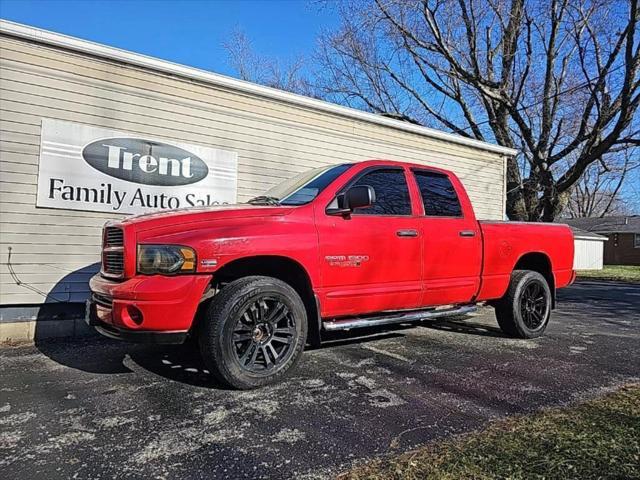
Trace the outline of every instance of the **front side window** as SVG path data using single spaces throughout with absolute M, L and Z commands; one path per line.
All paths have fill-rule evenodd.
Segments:
M 459 200 L 456 192 L 450 180 L 446 175 L 434 172 L 420 171 L 415 171 L 414 173 L 420 191 L 424 206 L 426 216 L 461 217 L 462 212 Z
M 354 214 L 377 215 L 411 215 L 411 205 L 408 187 L 406 181 L 405 175 L 403 170 L 393 169 L 380 169 L 365 174 L 356 181 L 352 186 L 364 185 L 374 187 L 376 199 L 373 206 L 356 210 Z
M 634 234 L 634 248 L 640 248 L 640 234 Z

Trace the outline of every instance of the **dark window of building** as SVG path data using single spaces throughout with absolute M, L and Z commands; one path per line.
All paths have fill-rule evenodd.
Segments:
M 634 234 L 634 248 L 640 248 L 640 234 Z
M 357 180 L 352 186 L 363 185 L 371 186 L 375 190 L 376 200 L 372 206 L 367 208 L 357 209 L 355 214 L 382 215 L 411 215 L 411 205 L 409 193 L 404 172 L 403 170 L 389 169 L 381 169 L 367 173 Z
M 420 171 L 415 171 L 414 173 L 419 187 L 424 206 L 426 216 L 462 217 L 462 212 L 459 200 L 455 190 L 450 180 L 446 175 L 434 172 Z

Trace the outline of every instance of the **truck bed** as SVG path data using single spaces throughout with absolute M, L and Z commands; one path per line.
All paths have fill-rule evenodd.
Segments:
M 573 251 L 574 247 L 573 234 L 570 228 L 565 224 L 500 221 L 479 221 L 483 242 L 483 265 L 481 277 L 481 287 L 478 296 L 478 301 L 500 298 L 506 291 L 512 271 L 518 268 L 518 262 L 526 256 L 530 261 L 549 262 L 553 276 L 553 288 L 561 288 L 570 284 L 573 279 Z

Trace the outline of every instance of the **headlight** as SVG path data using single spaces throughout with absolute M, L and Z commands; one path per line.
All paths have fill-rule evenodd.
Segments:
M 196 256 L 194 250 L 188 247 L 183 246 L 165 245 L 138 245 L 137 258 L 137 269 L 138 273 L 147 275 L 156 274 L 163 274 L 167 275 L 183 273 L 193 273 L 196 269 Z

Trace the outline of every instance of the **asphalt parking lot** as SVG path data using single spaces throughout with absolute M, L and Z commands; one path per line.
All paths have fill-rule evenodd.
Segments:
M 467 318 L 333 336 L 321 349 L 307 351 L 297 372 L 284 383 L 256 391 L 240 392 L 221 389 L 206 374 L 197 356 L 185 347 L 155 347 L 121 344 L 101 339 L 70 343 L 46 343 L 29 347 L 0 348 L 0 477 L 13 479 L 68 478 L 326 478 L 368 457 L 403 451 L 429 441 L 477 428 L 491 419 L 574 402 L 640 378 L 640 285 L 581 282 L 560 293 L 560 302 L 545 336 L 529 342 L 502 337 L 489 308 Z

